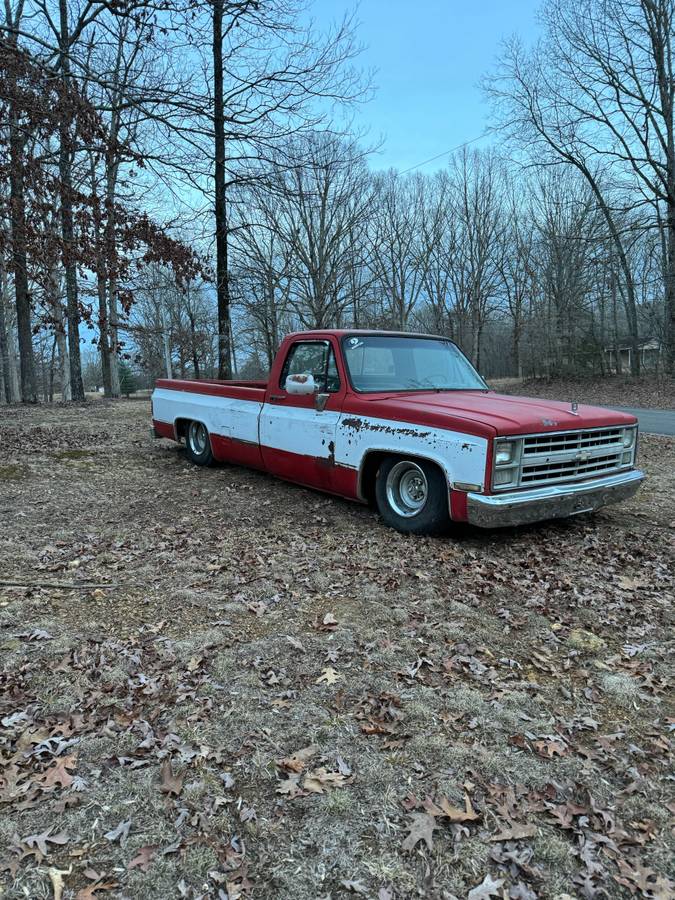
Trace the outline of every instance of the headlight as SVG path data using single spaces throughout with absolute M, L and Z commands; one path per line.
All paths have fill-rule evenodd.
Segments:
M 623 445 L 626 449 L 632 447 L 634 442 L 636 429 L 633 427 L 624 429 L 623 436 Z
M 514 450 L 514 444 L 511 442 L 502 442 L 496 444 L 495 451 L 495 465 L 499 466 L 508 464 L 512 461 Z

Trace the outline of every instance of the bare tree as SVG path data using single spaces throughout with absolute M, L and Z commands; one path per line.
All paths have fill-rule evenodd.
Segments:
M 500 274 L 504 250 L 505 220 L 503 201 L 504 177 L 500 162 L 492 152 L 470 151 L 465 150 L 454 159 L 452 167 L 453 189 L 453 215 L 458 225 L 458 232 L 452 275 L 457 289 L 465 295 L 471 326 L 471 357 L 476 367 L 480 367 L 481 336 L 488 318 L 497 301 L 501 282 Z
M 298 319 L 304 327 L 319 328 L 337 325 L 351 300 L 349 289 L 354 258 L 351 237 L 366 216 L 370 197 L 370 189 L 361 151 L 352 143 L 325 135 L 320 135 L 295 143 L 293 151 L 296 162 L 286 170 L 281 168 L 277 185 L 279 199 L 277 229 L 286 247 L 291 283 L 290 299 Z
M 606 221 L 623 278 L 631 327 L 634 373 L 638 372 L 636 293 L 623 231 L 616 215 L 643 203 L 661 217 L 664 229 L 665 339 L 668 369 L 675 370 L 675 76 L 673 65 L 673 29 L 675 6 L 672 0 L 550 0 L 542 12 L 546 38 L 530 55 L 515 41 L 506 48 L 500 73 L 488 84 L 493 96 L 502 101 L 503 117 L 517 140 L 535 153 L 543 149 L 577 169 L 585 178 Z
M 181 104 L 197 127 L 191 127 L 190 142 L 192 146 L 204 137 L 211 142 L 212 176 L 216 250 L 216 281 L 218 316 L 219 375 L 229 378 L 232 370 L 229 265 L 230 216 L 227 195 L 233 186 L 254 177 L 251 169 L 278 153 L 279 142 L 299 132 L 314 129 L 324 120 L 330 105 L 349 103 L 363 96 L 364 87 L 360 73 L 353 70 L 351 62 L 358 52 L 354 39 L 352 18 L 347 16 L 335 29 L 321 36 L 303 18 L 303 5 L 297 0 L 271 0 L 263 4 L 253 0 L 209 0 L 203 7 L 210 17 L 210 61 L 214 87 L 206 83 L 203 93 L 182 97 Z M 190 179 L 205 189 L 203 181 L 193 174 Z M 322 110 L 317 103 L 326 100 Z M 210 120 L 204 121 L 205 110 Z
M 375 194 L 373 199 L 372 250 L 369 259 L 375 281 L 382 292 L 384 305 L 383 316 L 393 325 L 402 330 L 406 329 L 412 313 L 422 293 L 434 244 L 421 236 L 425 219 L 425 181 L 421 176 L 401 177 L 394 170 L 375 178 Z

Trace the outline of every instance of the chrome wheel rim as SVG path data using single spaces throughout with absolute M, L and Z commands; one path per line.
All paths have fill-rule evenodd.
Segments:
M 389 505 L 398 515 L 408 518 L 419 514 L 426 504 L 428 497 L 428 483 L 423 470 L 415 463 L 411 461 L 401 461 L 393 466 L 387 477 L 386 486 L 386 494 Z
M 188 438 L 191 450 L 197 455 L 202 455 L 206 450 L 208 442 L 208 434 L 203 424 L 199 422 L 191 422 L 189 428 Z

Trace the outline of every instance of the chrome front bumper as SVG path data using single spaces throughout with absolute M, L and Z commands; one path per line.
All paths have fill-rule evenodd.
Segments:
M 487 495 L 471 492 L 467 494 L 467 514 L 469 523 L 486 528 L 511 526 L 549 519 L 565 517 L 595 510 L 603 506 L 628 499 L 634 495 L 645 477 L 644 472 L 634 469 L 616 475 L 579 482 L 554 485 L 532 489 L 500 494 Z

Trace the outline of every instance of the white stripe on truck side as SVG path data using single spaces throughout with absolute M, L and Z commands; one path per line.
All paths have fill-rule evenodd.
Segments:
M 189 391 L 175 391 L 163 388 L 157 388 L 152 395 L 154 415 L 157 420 L 173 424 L 177 418 L 202 421 L 209 433 L 237 439 L 257 444 L 259 440 L 258 429 L 258 419 L 263 406 L 261 402 L 200 394 Z
M 278 405 L 264 405 L 259 402 L 157 388 L 152 396 L 155 419 L 173 424 L 177 418 L 197 419 L 205 424 L 210 433 L 254 443 L 260 442 L 265 447 L 305 456 L 324 458 L 330 454 L 329 444 L 334 441 L 334 458 L 336 464 L 359 470 L 366 454 L 374 450 L 402 455 L 415 455 L 434 461 L 443 469 L 450 484 L 457 482 L 484 485 L 488 445 L 487 439 L 449 430 L 351 413 L 319 412 L 312 409 Z
M 449 483 L 459 482 L 484 485 L 488 446 L 487 439 L 449 430 L 343 412 L 338 426 L 335 444 L 335 464 L 350 466 L 360 469 L 365 455 L 374 450 L 403 455 L 415 455 L 435 462 L 444 470 Z

